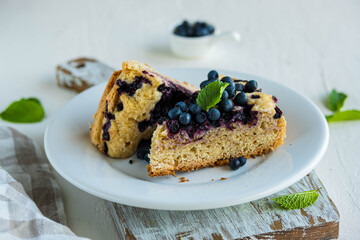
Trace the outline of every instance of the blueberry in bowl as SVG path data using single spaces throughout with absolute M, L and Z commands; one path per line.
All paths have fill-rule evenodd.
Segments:
M 214 33 L 215 32 L 215 28 L 213 26 L 206 22 L 200 21 L 196 21 L 195 23 L 191 24 L 186 20 L 184 20 L 181 24 L 175 27 L 174 32 L 175 35 L 185 37 L 201 37 L 209 35 Z

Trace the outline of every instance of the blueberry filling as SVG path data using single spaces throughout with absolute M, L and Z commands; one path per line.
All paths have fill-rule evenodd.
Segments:
M 152 85 L 152 82 L 148 79 L 142 76 L 135 76 L 135 81 L 128 83 L 119 79 L 116 82 L 116 83 L 119 87 L 117 91 L 118 91 L 119 96 L 123 93 L 125 93 L 129 95 L 129 96 L 133 96 L 137 90 L 141 88 L 143 84 L 144 83 Z
M 121 102 L 119 102 L 117 106 L 117 110 L 120 111 L 122 111 L 124 107 L 123 108 L 123 103 Z
M 251 99 L 259 99 L 260 97 L 260 95 L 253 95 L 252 94 Z
M 274 119 L 277 119 L 281 117 L 282 116 L 282 112 L 276 105 L 275 110 L 276 112 L 274 116 Z
M 108 141 L 110 140 L 110 136 L 108 131 L 111 126 L 111 120 L 114 119 L 115 119 L 115 117 L 112 113 L 108 111 L 108 102 L 106 101 L 105 107 L 105 111 L 104 116 L 106 120 L 107 121 L 103 124 L 102 129 L 103 130 L 102 139 Z
M 150 115 L 150 119 L 139 122 L 138 125 L 139 131 L 142 132 L 146 130 L 150 126 L 152 126 L 157 123 L 161 124 L 164 121 L 168 119 L 168 115 L 169 111 L 173 108 L 175 104 L 191 97 L 191 93 L 186 89 L 165 80 L 166 83 L 161 85 L 156 89 L 161 92 L 162 92 L 162 96 L 160 100 L 156 103 L 155 107 L 151 110 Z

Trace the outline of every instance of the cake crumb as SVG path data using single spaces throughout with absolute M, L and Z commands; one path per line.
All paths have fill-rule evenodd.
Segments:
M 220 178 L 221 181 L 228 179 L 226 178 L 222 178 L 224 177 Z
M 184 178 L 186 177 L 181 177 L 180 180 L 181 183 L 185 182 L 189 182 L 189 179 Z
M 129 160 L 129 164 L 133 164 L 133 160 Z

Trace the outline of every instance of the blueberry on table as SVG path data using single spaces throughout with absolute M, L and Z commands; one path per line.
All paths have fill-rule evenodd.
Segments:
M 243 91 L 244 87 L 242 84 L 238 83 L 236 83 L 235 86 L 236 91 Z
M 214 121 L 216 121 L 220 119 L 220 115 L 221 115 L 219 110 L 215 108 L 210 109 L 207 113 L 207 116 L 209 120 Z
M 191 104 L 189 108 L 189 110 L 191 114 L 195 115 L 200 112 L 201 112 L 201 109 L 199 105 L 195 104 Z
M 241 93 L 238 93 L 234 99 L 234 103 L 239 106 L 245 106 L 248 100 L 248 99 L 247 95 L 243 92 L 239 92 Z
M 207 75 L 209 80 L 212 79 L 213 79 L 217 80 L 219 77 L 218 72 L 216 70 L 212 70 L 207 74 L 209 75 Z
M 137 158 L 144 160 L 145 160 L 145 158 L 149 153 L 150 151 L 148 147 L 141 147 L 143 148 L 139 148 L 137 152 Z
M 255 80 L 251 80 L 247 82 L 245 86 L 245 92 L 253 92 L 258 88 L 258 84 Z
M 195 119 L 198 124 L 203 124 L 201 123 L 205 122 L 206 118 L 206 114 L 203 112 L 199 112 L 198 114 L 197 112 Z
M 177 103 L 176 102 L 175 107 L 177 107 L 183 112 L 187 112 L 188 111 L 188 107 L 187 106 L 184 102 L 181 101 Z
M 233 105 L 232 101 L 228 100 L 223 100 L 220 104 L 220 108 L 221 108 L 223 112 L 228 112 L 232 110 L 233 109 Z
M 227 91 L 224 91 L 221 98 L 223 100 L 225 100 L 229 98 L 229 95 Z
M 169 111 L 168 114 L 169 118 L 175 120 L 173 119 L 177 119 L 179 117 L 182 112 L 178 107 L 175 107 Z
M 188 113 L 183 113 L 179 116 L 179 120 L 180 124 L 184 125 L 188 125 L 191 121 L 191 115 Z
M 221 81 L 225 83 L 229 83 L 229 86 L 231 86 L 235 88 L 235 86 L 234 82 L 232 78 L 228 76 L 226 76 L 222 78 Z

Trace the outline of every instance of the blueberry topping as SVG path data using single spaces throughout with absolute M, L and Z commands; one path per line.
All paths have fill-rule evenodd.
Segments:
M 146 156 L 150 153 L 150 149 L 147 147 L 141 147 L 143 148 L 139 148 L 137 152 L 137 158 L 144 160 L 145 160 L 145 156 Z
M 178 121 L 174 120 L 170 120 L 167 125 L 168 125 L 168 130 L 169 128 L 170 133 L 175 134 L 179 132 L 180 128 Z
M 169 111 L 168 114 L 169 118 L 172 119 L 177 119 L 180 115 L 182 112 L 180 109 L 181 108 L 175 107 Z
M 260 97 L 260 95 L 251 95 L 251 98 L 254 99 L 259 99 Z
M 202 89 L 210 83 L 210 81 L 208 80 L 206 80 L 200 83 L 200 89 Z
M 245 92 L 254 92 L 258 87 L 258 85 L 256 81 L 255 80 L 251 80 L 247 82 L 245 86 Z
M 245 106 L 248 100 L 248 98 L 244 92 L 239 92 L 241 93 L 238 93 L 234 99 L 234 101 L 235 105 L 241 106 Z
M 234 82 L 232 78 L 228 76 L 226 76 L 222 78 L 221 81 L 225 83 L 229 83 L 229 86 L 231 86 L 235 88 L 235 86 Z
M 228 98 L 233 98 L 235 96 L 236 92 L 235 87 L 233 87 L 229 85 L 225 90 L 226 90 L 228 94 Z
M 220 119 L 220 115 L 221 115 L 219 110 L 215 108 L 210 109 L 207 113 L 207 116 L 209 120 L 214 121 L 216 121 Z
M 188 125 L 191 121 L 191 115 L 188 113 L 182 113 L 179 117 L 179 122 L 183 125 Z
M 238 158 L 234 158 L 229 161 L 229 165 L 230 169 L 235 170 L 236 170 L 245 165 L 246 163 L 246 158 L 242 157 Z
M 238 83 L 236 83 L 235 86 L 236 91 L 243 91 L 244 87 L 242 84 Z
M 227 91 L 224 91 L 221 98 L 223 100 L 225 100 L 229 98 L 229 95 Z
M 122 111 L 123 109 L 123 103 L 121 102 L 119 102 L 118 106 L 117 104 L 117 109 L 118 111 Z
M 218 72 L 214 70 L 211 70 L 208 74 L 208 79 L 211 80 L 209 79 L 213 79 L 217 80 L 219 77 Z
M 229 112 L 233 109 L 233 105 L 232 101 L 228 100 L 223 100 L 220 104 L 220 108 L 221 108 L 223 112 Z
M 183 102 L 179 102 L 175 104 L 175 107 L 177 107 L 183 112 L 187 112 L 188 110 L 188 109 L 187 105 Z
M 198 124 L 202 124 L 206 119 L 206 114 L 204 112 L 200 112 L 196 114 L 196 118 L 195 119 Z
M 201 112 L 201 109 L 199 105 L 195 104 L 191 104 L 189 108 L 191 114 L 195 115 L 200 112 Z

